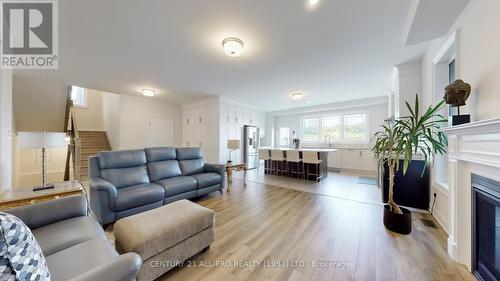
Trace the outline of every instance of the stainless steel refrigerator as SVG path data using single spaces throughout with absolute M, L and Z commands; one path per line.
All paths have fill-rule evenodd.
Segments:
M 259 162 L 259 154 L 258 156 L 259 148 L 259 128 L 254 126 L 246 125 L 244 127 L 244 151 L 243 149 L 245 164 L 246 162 L 246 169 L 253 169 L 258 168 Z

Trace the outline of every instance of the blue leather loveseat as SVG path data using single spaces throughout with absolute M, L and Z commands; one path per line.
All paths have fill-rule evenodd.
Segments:
M 111 151 L 102 152 L 98 155 L 89 158 L 89 181 L 90 189 L 89 193 L 91 209 L 101 223 L 106 224 L 112 223 L 124 217 L 156 208 L 174 201 L 191 198 L 207 194 L 217 190 L 222 192 L 225 172 L 225 165 L 206 164 L 200 148 L 183 148 L 163 147 L 161 148 L 150 148 L 133 150 Z

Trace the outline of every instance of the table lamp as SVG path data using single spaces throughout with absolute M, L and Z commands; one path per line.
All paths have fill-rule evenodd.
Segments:
M 34 187 L 33 191 L 45 190 L 54 188 L 54 184 L 47 184 L 47 164 L 46 149 L 53 148 L 62 148 L 67 147 L 66 137 L 66 133 L 52 132 L 48 132 L 45 131 L 41 132 L 19 132 L 19 148 L 24 149 L 42 149 L 42 185 Z
M 234 150 L 240 149 L 240 140 L 233 139 L 229 139 L 227 143 L 227 148 L 230 150 L 229 155 L 229 161 L 228 159 L 227 164 L 232 164 L 231 155 Z

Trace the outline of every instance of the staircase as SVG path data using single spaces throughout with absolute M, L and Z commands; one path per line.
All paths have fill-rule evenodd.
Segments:
M 102 151 L 111 150 L 111 148 L 105 131 L 79 131 L 79 135 L 81 148 L 80 173 L 80 180 L 83 181 L 88 179 L 88 161 L 89 157 L 96 155 Z
M 107 135 L 105 131 L 91 131 L 79 130 L 74 111 L 73 103 L 71 99 L 71 86 L 68 92 L 64 129 L 70 138 L 70 143 L 68 146 L 64 176 L 64 181 L 72 180 L 83 181 L 88 180 L 88 161 L 89 157 L 96 155 L 102 151 L 111 150 Z

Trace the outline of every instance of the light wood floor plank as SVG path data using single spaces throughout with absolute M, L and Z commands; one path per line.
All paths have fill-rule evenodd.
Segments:
M 427 227 L 421 222 L 421 218 L 433 220 L 432 216 L 424 213 L 414 213 L 413 220 L 414 231 L 409 235 L 399 235 L 385 229 L 382 222 L 383 207 L 379 205 L 364 203 L 251 182 L 244 187 L 241 180 L 234 179 L 232 191 L 224 194 L 213 193 L 194 202 L 216 211 L 216 239 L 210 250 L 193 257 L 190 261 L 214 265 L 217 262 L 260 262 L 260 266 L 210 266 L 177 268 L 161 277 L 160 280 L 286 280 L 294 281 L 305 280 L 417 280 L 475 280 L 465 267 L 452 261 L 446 253 L 446 235 L 443 230 Z M 313 262 L 318 265 L 320 261 L 331 262 L 321 267 L 314 267 Z M 280 260 L 283 264 L 272 264 Z

